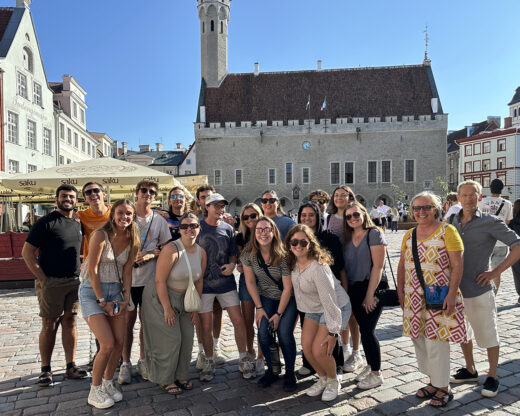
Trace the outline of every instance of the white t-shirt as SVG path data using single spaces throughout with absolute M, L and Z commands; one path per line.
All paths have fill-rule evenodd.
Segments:
M 496 215 L 496 213 L 504 201 L 504 204 L 501 209 L 498 217 L 499 218 L 506 223 L 512 219 L 513 219 L 513 207 L 510 201 L 500 197 L 495 197 L 489 196 L 483 198 L 478 204 L 479 209 L 484 213 L 494 215 Z M 505 244 L 497 240 L 496 246 L 505 246 Z
M 449 220 L 450 216 L 454 214 L 458 214 L 462 207 L 459 201 L 457 204 L 451 206 L 447 212 L 444 217 L 445 220 Z
M 152 253 L 157 245 L 167 243 L 171 238 L 171 233 L 170 233 L 167 221 L 160 215 L 152 211 L 146 218 L 137 216 L 137 224 L 139 229 L 141 244 L 145 242 L 144 247 L 139 246 L 142 252 Z M 132 287 L 138 287 L 145 286 L 149 281 L 154 279 L 156 263 L 156 259 L 149 261 L 137 268 L 133 268 L 132 273 Z
M 377 209 L 382 215 L 383 216 L 387 216 L 388 212 L 390 209 L 391 208 L 385 205 L 379 205 L 377 208 Z

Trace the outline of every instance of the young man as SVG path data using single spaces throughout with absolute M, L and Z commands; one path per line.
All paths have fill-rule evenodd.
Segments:
M 110 207 L 105 204 L 104 199 L 106 195 L 103 186 L 96 182 L 88 182 L 83 186 L 82 191 L 85 201 L 89 206 L 89 208 L 85 210 L 79 211 L 76 214 L 80 220 L 84 235 L 83 246 L 83 259 L 85 260 L 88 255 L 89 242 L 91 233 L 97 229 L 102 227 L 108 220 L 110 215 Z M 91 357 L 87 367 L 87 371 L 92 371 L 93 362 L 95 357 L 95 355 Z M 96 343 L 97 351 L 99 351 L 99 344 L 96 338 Z
M 201 230 L 196 242 L 206 251 L 207 259 L 207 264 L 203 280 L 202 306 L 199 314 L 202 326 L 202 339 L 206 358 L 200 376 L 201 381 L 208 381 L 214 378 L 215 364 L 213 353 L 213 339 L 211 333 L 213 326 L 213 311 L 214 299 L 217 299 L 222 308 L 226 309 L 234 328 L 236 341 L 239 353 L 239 368 L 244 378 L 248 379 L 255 376 L 254 363 L 246 351 L 246 330 L 240 307 L 240 302 L 233 273 L 236 263 L 238 252 L 235 242 L 233 227 L 223 221 L 225 207 L 228 203 L 223 196 L 217 193 L 213 193 L 205 199 L 206 209 L 206 216 L 201 222 Z
M 323 230 L 327 230 L 327 224 L 328 216 L 327 209 L 330 199 L 328 193 L 320 189 L 318 189 L 310 192 L 308 196 L 308 200 L 313 201 L 317 203 L 321 213 L 323 224 Z
M 466 366 L 459 369 L 451 379 L 451 383 L 461 383 L 471 381 L 478 381 L 478 374 L 474 363 L 472 338 L 473 333 L 479 347 L 487 349 L 489 369 L 481 394 L 486 397 L 493 397 L 497 395 L 499 386 L 497 375 L 497 369 L 499 357 L 499 341 L 497 325 L 497 312 L 495 302 L 495 294 L 490 283 L 498 277 L 501 273 L 520 259 L 520 238 L 503 221 L 492 215 L 482 213 L 478 208 L 478 202 L 481 198 L 481 185 L 474 181 L 466 181 L 459 184 L 458 189 L 458 197 L 462 207 L 461 212 L 448 220 L 456 227 L 464 243 L 464 257 L 463 274 L 460 287 L 464 300 L 464 307 L 467 320 L 469 342 L 461 345 L 465 360 Z M 487 271 L 491 254 L 497 241 L 501 241 L 511 248 L 509 255 L 491 271 Z
M 66 378 L 79 379 L 86 377 L 87 373 L 79 368 L 74 362 L 76 350 L 77 336 L 77 313 L 79 309 L 78 293 L 80 269 L 80 252 L 82 239 L 81 226 L 79 222 L 72 217 L 77 201 L 77 189 L 70 185 L 62 185 L 56 189 L 56 198 L 57 210 L 43 217 L 35 223 L 28 236 L 22 250 L 22 255 L 29 269 L 36 277 L 35 287 L 40 309 L 39 314 L 42 318 L 42 328 L 39 338 L 39 345 L 42 364 L 41 371 L 37 384 L 42 387 L 49 386 L 52 382 L 51 358 L 55 342 L 58 326 L 62 326 L 62 340 L 66 361 Z M 35 257 L 38 249 L 39 255 Z
M 222 308 L 216 298 L 213 307 L 213 326 L 212 330 L 213 344 L 214 349 L 213 354 L 214 360 L 216 365 L 220 365 L 224 364 L 225 360 L 220 351 L 219 343 L 219 339 L 222 327 Z M 205 218 L 206 212 L 206 198 L 216 191 L 212 185 L 203 185 L 196 190 L 196 202 L 200 209 L 200 211 L 196 213 L 201 221 Z M 204 347 L 202 341 L 202 334 L 200 325 L 196 325 L 196 332 L 199 352 L 197 357 L 196 366 L 197 370 L 202 370 L 204 363 Z
M 166 220 L 150 208 L 158 192 L 158 183 L 145 180 L 139 182 L 136 187 L 136 203 L 137 225 L 139 229 L 141 242 L 132 273 L 132 283 L 131 294 L 135 309 L 127 312 L 127 331 L 123 348 L 123 362 L 120 367 L 118 381 L 121 385 L 131 383 L 131 364 L 130 359 L 133 340 L 133 330 L 138 314 L 141 324 L 139 333 L 140 345 L 140 357 L 135 371 L 144 379 L 147 379 L 147 369 L 145 363 L 145 357 L 141 316 L 142 296 L 144 288 L 148 283 L 154 280 L 156 261 L 161 246 L 172 238 Z
M 380 200 L 377 209 L 380 214 L 381 227 L 383 228 L 383 231 L 385 231 L 387 226 L 387 220 L 388 214 L 391 210 L 391 208 L 385 204 L 383 200 Z
M 513 207 L 511 202 L 501 197 L 501 193 L 505 184 L 499 179 L 497 178 L 491 181 L 490 186 L 491 196 L 484 197 L 479 203 L 478 205 L 482 213 L 494 215 L 501 219 L 507 226 L 513 218 Z M 494 269 L 504 260 L 508 253 L 508 247 L 498 240 L 491 256 L 491 267 Z M 500 274 L 495 281 L 496 291 L 498 291 L 500 284 Z

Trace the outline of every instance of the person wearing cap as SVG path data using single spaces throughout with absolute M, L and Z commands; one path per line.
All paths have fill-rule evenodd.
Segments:
M 197 242 L 207 253 L 207 264 L 203 280 L 202 304 L 199 312 L 202 328 L 202 342 L 204 347 L 205 357 L 200 377 L 201 381 L 209 381 L 213 379 L 215 371 L 215 366 L 212 331 L 213 325 L 213 306 L 215 297 L 223 309 L 226 309 L 234 328 L 236 341 L 239 353 L 238 369 L 246 380 L 255 376 L 254 364 L 246 350 L 247 337 L 245 324 L 240 307 L 240 303 L 233 271 L 237 261 L 238 251 L 235 241 L 233 227 L 222 220 L 228 202 L 220 193 L 211 193 L 205 200 L 206 209 L 204 218 L 201 222 L 201 231 L 197 238 Z
M 497 178 L 491 181 L 490 186 L 491 196 L 484 197 L 478 204 L 480 210 L 484 213 L 494 215 L 501 219 L 508 226 L 513 217 L 513 210 L 512 203 L 508 200 L 501 197 L 501 194 L 505 184 L 499 179 Z M 491 267 L 494 269 L 504 260 L 508 253 L 508 246 L 499 241 L 498 240 L 491 256 Z M 500 285 L 500 274 L 494 282 L 496 286 L 496 290 L 497 292 Z

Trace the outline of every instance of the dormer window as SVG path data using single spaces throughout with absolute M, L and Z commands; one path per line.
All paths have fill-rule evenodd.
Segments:
M 33 71 L 33 60 L 32 53 L 29 48 L 25 47 L 23 50 L 23 65 L 24 69 L 32 73 Z

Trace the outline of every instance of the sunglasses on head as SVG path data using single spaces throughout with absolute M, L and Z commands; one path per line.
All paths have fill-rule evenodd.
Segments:
M 171 200 L 180 199 L 184 199 L 184 195 L 182 194 L 172 194 L 170 197 Z
M 246 221 L 250 219 L 256 219 L 258 215 L 257 213 L 253 213 L 248 215 L 243 215 L 242 219 L 245 221 Z
M 146 194 L 148 193 L 153 196 L 157 195 L 157 191 L 154 190 L 149 188 L 142 187 L 141 186 L 140 191 L 142 194 Z
M 194 230 L 198 228 L 199 228 L 200 225 L 197 223 L 191 223 L 187 224 L 181 224 L 179 225 L 179 229 L 183 230 L 187 230 L 188 228 Z
M 279 200 L 276 198 L 262 198 L 261 201 L 261 203 L 266 204 L 268 203 L 273 204 L 277 202 Z
M 314 199 L 311 201 L 316 202 L 320 204 L 324 204 L 327 203 L 326 199 Z
M 422 206 L 412 206 L 412 210 L 417 212 L 421 210 L 421 209 L 425 211 L 429 211 L 434 207 L 431 205 L 426 205 Z
M 93 193 L 98 194 L 102 191 L 101 190 L 100 188 L 94 188 L 84 191 L 84 195 L 86 196 L 90 196 Z
M 353 214 L 349 214 L 345 215 L 345 219 L 348 221 L 352 219 L 353 218 L 357 219 L 361 217 L 361 213 L 359 212 L 354 212 Z
M 299 240 L 297 239 L 292 239 L 290 242 L 290 244 L 293 248 L 294 247 L 298 246 L 298 244 L 303 248 L 307 247 L 309 245 L 309 241 L 304 239 Z

